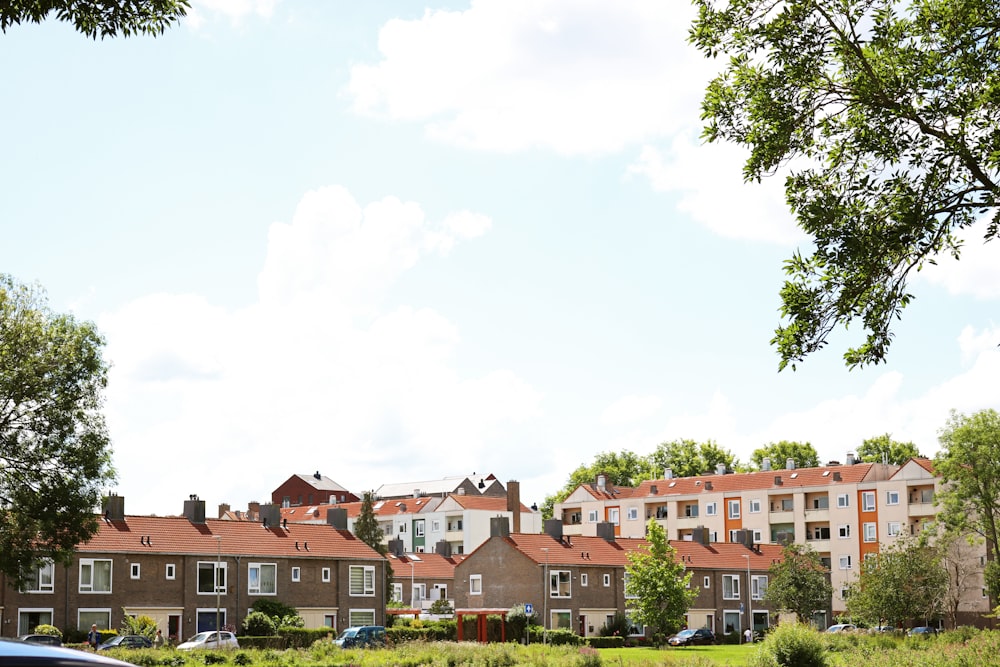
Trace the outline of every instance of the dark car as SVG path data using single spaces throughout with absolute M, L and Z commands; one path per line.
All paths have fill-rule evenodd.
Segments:
M 930 626 L 919 626 L 910 629 L 907 633 L 908 636 L 914 636 L 927 638 L 937 634 L 937 629 Z
M 18 639 L 22 641 L 36 644 L 40 644 L 52 646 L 62 646 L 62 642 L 60 637 L 55 635 L 41 634 L 27 634 L 19 637 Z
M 17 665 L 23 667 L 134 667 L 132 664 L 97 654 L 61 647 L 57 647 L 11 639 L 0 638 L 0 665 Z
M 334 643 L 342 648 L 364 648 L 369 647 L 384 646 L 386 642 L 385 628 L 382 626 L 357 626 L 345 629 Z
M 709 628 L 699 628 L 697 629 L 686 629 L 670 637 L 667 641 L 670 646 L 686 646 L 700 644 L 714 644 L 716 640 L 714 633 Z
M 115 648 L 128 648 L 132 649 L 141 648 L 152 648 L 152 641 L 148 638 L 141 635 L 117 635 L 100 644 L 96 649 L 100 651 Z

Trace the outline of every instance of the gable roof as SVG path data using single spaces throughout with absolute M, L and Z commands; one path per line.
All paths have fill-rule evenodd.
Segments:
M 487 483 L 497 479 L 493 474 L 479 475 L 474 473 L 470 475 L 447 477 L 437 480 L 432 480 L 386 484 L 379 487 L 375 492 L 376 497 L 386 499 L 412 497 L 417 491 L 421 495 L 442 495 L 451 493 L 468 480 L 476 486 L 481 482 L 488 487 Z
M 929 459 L 920 457 L 915 457 L 910 459 L 893 474 L 890 479 L 922 479 L 939 477 L 934 468 L 933 461 Z
M 333 480 L 328 477 L 320 475 L 318 471 L 313 474 L 297 474 L 293 475 L 280 486 L 282 486 L 293 480 L 298 479 L 308 484 L 318 491 L 338 491 L 350 493 L 350 491 Z
M 336 530 L 326 525 L 297 524 L 287 529 L 276 527 L 263 528 L 261 523 L 207 519 L 204 524 L 196 524 L 183 517 L 126 516 L 124 521 L 108 521 L 101 518 L 97 534 L 89 541 L 77 546 L 77 551 L 83 553 L 154 553 L 217 556 L 219 549 L 224 554 L 235 554 L 251 556 L 382 560 L 383 556 L 347 531 Z
M 752 490 L 830 486 L 845 483 L 858 483 L 866 481 L 874 481 L 880 477 L 881 464 L 863 463 L 851 465 L 764 471 L 718 475 L 713 474 L 688 477 L 643 481 L 636 489 L 635 496 L 651 497 L 698 494 L 706 491 L 735 493 Z
M 399 581 L 405 579 L 411 571 L 412 563 L 412 577 L 422 579 L 454 579 L 454 567 L 468 556 L 466 554 L 447 557 L 437 553 L 422 553 L 418 554 L 405 554 L 401 556 L 395 556 L 391 554 L 388 557 L 393 568 L 395 579 Z
M 506 496 L 472 496 L 460 494 L 449 494 L 447 500 L 451 501 L 459 507 L 469 510 L 478 510 L 502 512 L 507 511 L 507 500 Z M 520 505 L 520 512 L 525 513 L 529 513 L 533 511 L 522 503 Z

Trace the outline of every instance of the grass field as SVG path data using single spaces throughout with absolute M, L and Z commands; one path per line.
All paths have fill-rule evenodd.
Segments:
M 667 648 L 663 649 L 645 648 L 600 649 L 599 654 L 604 665 L 612 666 L 616 665 L 640 667 L 659 665 L 688 665 L 726 667 L 741 667 L 745 665 L 748 657 L 755 647 L 751 645 L 720 645 L 716 646 L 696 646 L 680 648 Z

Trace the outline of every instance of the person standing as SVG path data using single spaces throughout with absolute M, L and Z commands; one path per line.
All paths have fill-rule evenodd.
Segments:
M 90 631 L 87 636 L 88 643 L 95 652 L 100 642 L 100 633 L 97 628 L 97 624 L 93 624 Z
M 162 635 L 162 630 L 158 629 L 152 643 L 154 648 L 161 648 L 164 644 L 164 639 Z

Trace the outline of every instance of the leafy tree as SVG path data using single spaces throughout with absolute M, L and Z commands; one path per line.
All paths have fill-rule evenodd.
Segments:
M 994 409 L 986 409 L 968 416 L 952 411 L 946 425 L 938 434 L 942 448 L 934 459 L 934 469 L 940 475 L 942 484 L 935 501 L 941 508 L 938 517 L 948 529 L 961 533 L 973 533 L 983 537 L 990 553 L 996 553 L 1000 539 L 1000 415 Z M 985 570 L 986 583 L 991 599 L 995 602 L 1000 596 L 1000 564 L 991 559 Z
M 284 617 L 289 616 L 298 616 L 298 612 L 296 608 L 283 603 L 277 600 L 263 598 L 259 598 L 252 604 L 251 609 L 265 614 L 271 618 L 277 623 Z
M 829 608 L 832 595 L 832 587 L 830 583 L 828 570 L 823 566 L 817 553 L 808 545 L 790 544 L 783 548 L 782 559 L 770 567 L 768 585 L 765 595 L 766 601 L 782 612 L 794 613 L 800 623 L 807 623 L 815 610 Z
M 972 593 L 981 588 L 980 577 L 982 570 L 979 564 L 979 559 L 982 552 L 982 538 L 972 535 L 965 535 L 949 532 L 944 533 L 937 543 L 942 566 L 947 573 L 948 583 L 942 602 L 943 607 L 952 628 L 957 627 L 959 623 L 959 613 L 962 602 Z
M 984 211 L 994 214 L 983 240 L 996 238 L 1000 128 L 1000 40 L 996 40 L 1000 7 L 995 0 L 930 1 L 874 0 L 694 0 L 699 11 L 689 38 L 706 57 L 726 56 L 722 71 L 708 86 L 701 107 L 707 141 L 731 141 L 750 149 L 743 171 L 746 181 L 757 181 L 791 162 L 792 172 L 785 181 L 786 198 L 798 224 L 812 238 L 812 254 L 795 253 L 786 263 L 781 312 L 786 323 L 779 326 L 773 339 L 783 368 L 824 347 L 833 331 L 859 321 L 866 338 L 843 355 L 848 367 L 883 362 L 893 335 L 890 326 L 912 299 L 907 284 L 912 272 L 942 255 L 959 256 L 956 232 L 971 226 Z
M 659 444 L 655 451 L 649 455 L 648 460 L 653 473 L 652 478 L 660 478 L 666 469 L 670 469 L 675 477 L 688 477 L 714 471 L 717 465 L 723 464 L 732 469 L 737 463 L 734 455 L 711 440 L 701 443 L 688 439 L 679 439 Z
M 123 618 L 121 628 L 121 633 L 127 635 L 131 634 L 144 636 L 152 641 L 157 631 L 157 623 L 153 618 L 147 615 L 140 615 L 132 617 L 123 608 Z
M 388 548 L 383 542 L 383 532 L 379 525 L 374 512 L 374 494 L 370 490 L 364 493 L 359 515 L 354 525 L 354 532 L 355 536 L 380 554 L 384 556 L 388 553 Z M 388 558 L 385 562 L 385 577 L 384 586 L 385 600 L 387 604 L 391 599 L 392 582 L 394 573 Z
M 92 38 L 122 36 L 127 37 L 139 33 L 155 35 L 160 34 L 186 14 L 190 0 L 9 0 L 0 4 L 0 30 L 6 32 L 7 28 L 25 21 L 39 23 L 53 13 L 58 20 L 71 22 L 78 31 Z
M 773 469 L 785 469 L 789 458 L 793 459 L 797 468 L 810 468 L 819 466 L 819 459 L 818 454 L 813 446 L 809 442 L 783 441 L 770 443 L 753 451 L 751 455 L 751 460 L 756 469 L 761 470 L 763 458 L 769 458 Z
M 604 452 L 597 454 L 590 465 L 580 465 L 572 472 L 563 488 L 555 494 L 546 497 L 541 509 L 544 518 L 552 518 L 554 504 L 562 501 L 581 485 L 594 483 L 599 474 L 606 474 L 608 485 L 631 487 L 640 482 L 648 472 L 648 463 L 645 458 L 627 450 L 620 452 Z
M 860 574 L 855 582 L 849 585 L 849 595 L 846 604 L 851 616 L 871 625 L 885 625 L 887 620 L 901 625 L 906 619 L 921 618 L 928 620 L 938 614 L 948 586 L 948 574 L 942 567 L 937 550 L 922 540 L 911 540 L 904 537 L 881 551 L 876 557 L 864 559 Z
M 887 433 L 882 435 L 864 440 L 862 444 L 858 449 L 857 454 L 862 461 L 872 463 L 881 463 L 884 456 L 889 464 L 902 465 L 912 458 L 921 456 L 913 442 L 900 442 L 891 439 L 891 435 Z
M 8 575 L 16 586 L 24 583 L 45 559 L 68 564 L 78 543 L 87 541 L 97 530 L 95 511 L 99 504 L 101 489 L 114 479 L 109 438 L 102 410 L 108 367 L 101 355 L 104 341 L 91 322 L 78 322 L 71 316 L 50 312 L 42 288 L 20 284 L 9 276 L 0 274 L 0 571 Z
M 255 637 L 273 636 L 277 634 L 278 625 L 273 617 L 266 613 L 254 610 L 247 614 L 242 623 L 242 634 Z
M 678 630 L 683 624 L 685 615 L 691 602 L 697 596 L 697 590 L 688 587 L 692 575 L 676 557 L 676 553 L 669 543 L 664 529 L 652 518 L 647 524 L 647 535 L 648 547 L 631 552 L 627 556 L 628 562 L 626 566 L 627 578 L 625 587 L 627 596 L 634 596 L 631 617 L 636 622 L 652 628 L 654 640 L 664 641 L 667 635 Z

